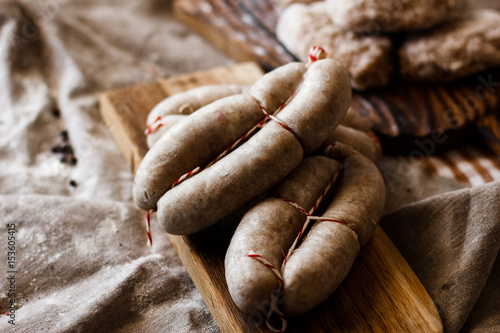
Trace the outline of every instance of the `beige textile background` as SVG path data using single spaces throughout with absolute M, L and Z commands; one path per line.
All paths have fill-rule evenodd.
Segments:
M 0 315 L 0 332 L 217 332 L 218 329 L 167 238 L 153 220 L 154 248 L 147 247 L 143 213 L 131 202 L 132 174 L 99 116 L 96 93 L 110 88 L 151 81 L 159 77 L 234 63 L 172 17 L 170 1 L 118 1 L 42 0 L 37 1 L 0 1 L 0 249 L 0 310 L 5 312 L 8 306 L 7 223 L 16 225 L 16 300 L 18 304 L 15 328 L 8 323 L 9 316 Z M 385 157 L 379 164 L 387 181 L 388 191 L 387 215 L 382 224 L 419 276 L 438 306 L 447 332 L 500 331 L 499 278 L 498 252 L 500 231 L 499 182 L 464 190 L 460 184 L 432 176 L 421 165 Z M 50 150 L 61 141 L 60 132 L 67 129 L 78 163 L 74 166 L 59 162 L 60 156 Z M 54 109 L 60 110 L 60 118 L 54 116 Z

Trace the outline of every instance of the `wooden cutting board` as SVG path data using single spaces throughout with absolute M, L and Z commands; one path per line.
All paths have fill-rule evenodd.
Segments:
M 322 305 L 305 315 L 289 319 L 289 332 L 442 332 L 442 326 L 438 312 L 430 297 L 414 273 L 382 229 L 378 226 L 372 238 L 361 251 L 350 273 L 335 293 Z M 205 84 L 226 83 L 251 84 L 264 73 L 256 63 L 243 63 L 230 67 L 218 68 L 206 71 L 176 76 L 156 82 L 109 91 L 100 95 L 100 107 L 103 118 L 125 158 L 135 173 L 147 150 L 145 133 L 146 118 L 152 107 L 164 98 L 174 93 Z M 224 255 L 240 216 L 236 214 L 201 232 L 188 236 L 168 236 L 220 328 L 223 333 L 243 332 L 270 332 L 264 325 L 256 325 L 264 320 L 265 313 L 254 313 L 250 317 L 239 310 L 230 297 L 224 275 Z
M 374 130 L 387 137 L 403 136 L 412 138 L 429 136 L 433 130 L 449 131 L 463 128 L 477 119 L 490 114 L 500 106 L 500 89 L 485 87 L 487 81 L 500 82 L 500 68 L 469 77 L 459 81 L 447 84 L 420 84 L 403 82 L 395 76 L 387 87 L 361 92 L 354 91 L 352 106 L 354 110 L 370 119 Z M 239 61 L 256 61 L 267 71 L 296 59 L 276 38 L 275 27 L 282 8 L 276 0 L 173 0 L 173 10 L 180 19 L 230 56 Z M 410 151 L 415 147 L 409 146 Z M 495 138 L 500 142 L 500 137 Z

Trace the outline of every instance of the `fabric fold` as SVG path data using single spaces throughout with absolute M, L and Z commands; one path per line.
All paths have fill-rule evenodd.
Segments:
M 383 218 L 381 225 L 415 272 L 433 299 L 440 313 L 446 332 L 458 332 L 466 322 L 468 317 L 474 318 L 478 316 L 477 311 L 481 311 L 484 317 L 487 312 L 492 317 L 498 316 L 499 303 L 487 310 L 479 301 L 482 290 L 490 288 L 486 284 L 489 277 L 490 283 L 496 283 L 500 278 L 496 269 L 492 271 L 500 246 L 500 181 L 484 185 L 450 192 L 422 200 L 405 206 Z

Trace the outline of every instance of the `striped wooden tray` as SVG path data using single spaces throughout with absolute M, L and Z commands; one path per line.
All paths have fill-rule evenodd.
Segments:
M 500 179 L 500 156 L 486 146 L 478 144 L 465 144 L 456 148 L 439 153 L 434 156 L 428 156 L 424 158 L 424 162 L 432 173 L 436 174 L 443 177 L 454 179 L 469 186 L 476 186 Z
M 470 77 L 460 81 L 445 85 L 413 84 L 401 82 L 395 77 L 389 86 L 361 93 L 356 91 L 353 96 L 353 106 L 355 110 L 371 119 L 373 127 L 378 133 L 390 137 L 400 136 L 421 137 L 428 136 L 433 130 L 446 131 L 459 128 L 477 119 L 488 115 L 500 105 L 500 90 L 497 86 L 493 87 L 484 84 L 489 81 L 500 82 L 500 68 L 496 70 Z M 286 63 L 297 59 L 277 41 L 275 34 L 275 25 L 282 9 L 275 1 L 261 0 L 175 0 L 173 4 L 174 11 L 178 17 L 232 57 L 239 61 L 252 60 L 258 62 L 266 71 Z

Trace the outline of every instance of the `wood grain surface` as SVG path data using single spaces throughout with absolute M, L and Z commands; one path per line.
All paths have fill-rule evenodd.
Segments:
M 372 238 L 362 250 L 350 273 L 335 293 L 323 304 L 306 315 L 289 319 L 289 332 L 442 332 L 442 325 L 436 308 L 428 294 L 404 259 L 379 226 Z M 256 63 L 244 63 L 239 65 L 172 77 L 158 82 L 123 88 L 103 93 L 100 97 L 100 106 L 102 115 L 124 156 L 134 172 L 147 151 L 144 132 L 147 115 L 153 106 L 170 94 L 205 84 L 226 83 L 251 84 L 264 73 Z M 220 328 L 222 332 L 270 332 L 263 324 L 265 313 L 258 312 L 248 315 L 241 312 L 233 302 L 228 292 L 224 274 L 224 256 L 231 237 L 243 212 L 242 210 L 204 231 L 188 236 L 168 236 Z
M 489 90 L 484 84 L 491 74 L 493 82 L 500 82 L 500 68 L 491 71 L 477 75 L 449 84 L 420 84 L 401 82 L 396 76 L 387 87 L 361 92 L 354 92 L 352 106 L 359 113 L 368 117 L 372 122 L 372 127 L 379 133 L 389 137 L 401 136 L 422 137 L 430 135 L 433 130 L 446 131 L 458 129 L 500 107 L 500 89 Z M 276 40 L 275 29 L 277 20 L 282 9 L 276 1 L 260 0 L 175 0 L 173 4 L 174 11 L 179 18 L 229 55 L 239 61 L 256 60 L 266 71 L 297 59 Z

